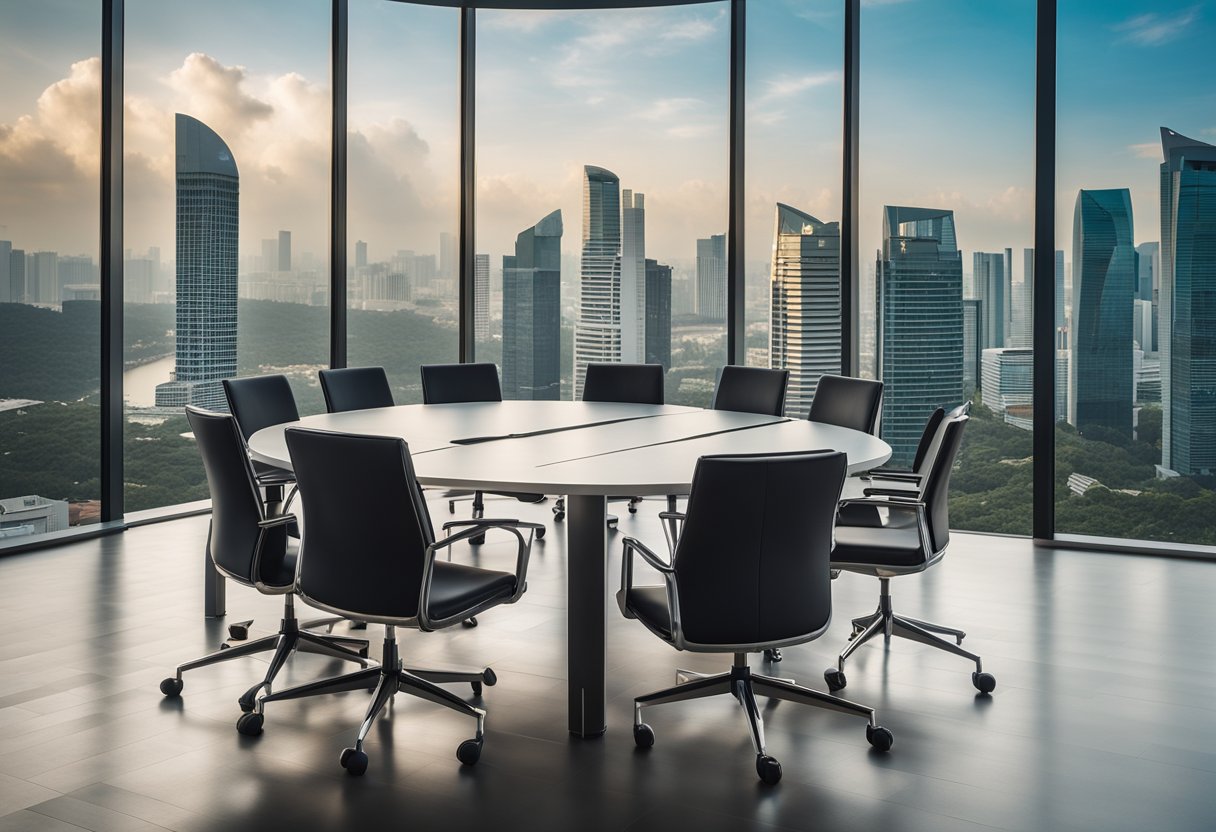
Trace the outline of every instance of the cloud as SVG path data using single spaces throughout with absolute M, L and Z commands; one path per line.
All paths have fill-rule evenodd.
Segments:
M 1199 8 L 1195 6 L 1171 15 L 1152 12 L 1136 15 L 1112 27 L 1114 31 L 1122 35 L 1115 42 L 1151 47 L 1164 45 L 1177 39 L 1199 18 Z
M 817 73 L 811 73 L 795 76 L 785 75 L 763 81 L 764 90 L 754 99 L 757 105 L 765 104 L 795 96 L 810 89 L 828 85 L 840 83 L 842 76 L 840 72 L 836 70 Z
M 275 113 L 272 105 L 253 96 L 245 89 L 247 77 L 244 66 L 226 66 L 206 54 L 196 52 L 188 55 L 181 66 L 169 73 L 167 85 L 178 94 L 179 110 L 188 112 L 228 139 L 245 132 L 258 122 L 266 120 Z
M 1160 142 L 1148 142 L 1128 145 L 1128 149 L 1138 158 L 1153 159 L 1160 160 L 1162 152 Z
M 636 113 L 636 117 L 652 121 L 664 121 L 686 112 L 697 109 L 704 103 L 701 99 L 693 97 L 674 97 L 657 99 L 648 106 Z
M 719 21 L 726 11 L 719 11 L 716 19 L 712 19 L 699 17 L 677 23 L 663 29 L 659 34 L 660 39 L 671 41 L 701 41 L 712 37 L 718 29 Z

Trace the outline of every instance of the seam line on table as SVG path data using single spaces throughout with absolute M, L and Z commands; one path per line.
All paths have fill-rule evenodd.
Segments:
M 675 413 L 650 414 L 642 416 L 631 416 L 601 421 L 562 426 L 528 432 L 478 437 L 470 437 L 451 440 L 449 445 L 417 452 L 413 455 L 450 449 L 454 447 L 466 447 L 473 445 L 503 440 L 527 438 L 556 433 L 628 422 L 687 415 L 687 411 Z
M 778 418 L 773 421 L 755 425 L 749 425 L 712 431 L 700 434 L 606 451 L 588 455 L 538 464 L 535 468 L 542 468 L 565 463 L 578 461 L 647 448 L 690 441 L 702 438 L 736 432 L 766 427 L 792 421 L 788 418 Z

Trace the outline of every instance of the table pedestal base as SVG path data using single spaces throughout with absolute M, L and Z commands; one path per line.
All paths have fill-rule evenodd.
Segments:
M 572 496 L 567 497 L 567 560 L 568 670 L 568 726 L 571 733 L 583 737 L 599 736 L 606 730 L 605 657 L 605 598 L 607 586 L 607 561 L 606 498 L 602 496 Z

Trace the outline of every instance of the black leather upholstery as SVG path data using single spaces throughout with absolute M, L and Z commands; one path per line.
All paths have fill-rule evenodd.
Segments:
M 301 551 L 299 586 L 303 596 L 353 617 L 373 619 L 411 619 L 417 616 L 427 547 L 435 541 L 433 529 L 405 442 L 398 438 L 362 436 L 292 428 L 285 433 L 308 521 Z M 437 619 L 459 614 L 492 599 L 510 596 L 516 585 L 512 574 L 437 561 L 432 576 L 430 614 Z
M 277 374 L 245 378 L 223 379 L 222 384 L 231 414 L 235 417 L 242 435 L 246 441 L 256 432 L 266 427 L 296 421 L 300 418 L 291 388 L 285 376 Z
M 661 364 L 588 363 L 581 400 L 589 402 L 615 402 L 659 405 L 664 404 L 664 370 Z
M 925 562 L 927 558 L 922 549 L 919 532 L 915 524 L 902 524 L 876 527 L 837 525 L 832 561 L 836 564 L 849 563 L 912 567 Z
M 784 370 L 728 365 L 722 368 L 713 399 L 712 409 L 779 416 L 783 414 L 787 383 L 789 372 Z
M 319 371 L 319 379 L 325 400 L 327 412 L 331 413 L 387 407 L 393 407 L 395 403 L 385 371 L 380 367 L 360 367 L 356 368 L 330 369 Z
M 854 429 L 876 435 L 882 400 L 883 385 L 881 381 L 830 375 L 824 375 L 819 379 L 807 418 L 811 421 Z
M 491 363 L 473 363 L 465 364 L 422 365 L 420 369 L 424 404 L 441 404 L 475 402 L 496 402 L 503 401 L 497 366 Z
M 287 527 L 282 525 L 263 530 L 258 526 L 263 517 L 261 499 L 253 478 L 253 471 L 234 417 L 187 407 L 186 414 L 202 458 L 212 502 L 211 528 L 208 546 L 213 563 L 232 578 L 250 585 L 260 583 L 273 588 L 290 587 L 294 581 L 294 552 L 289 555 Z
M 651 629 L 666 639 L 673 639 L 667 594 L 664 586 L 635 586 L 629 591 L 627 599 L 623 589 L 617 592 L 618 605 L 628 609 Z

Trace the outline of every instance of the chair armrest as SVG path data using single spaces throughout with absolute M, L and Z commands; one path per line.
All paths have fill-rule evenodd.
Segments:
M 667 541 L 670 555 L 674 557 L 677 542 L 682 532 L 682 525 L 686 518 L 686 514 L 682 512 L 672 511 L 660 512 L 658 516 L 663 523 L 664 534 Z
M 667 594 L 671 631 L 677 643 L 682 643 L 682 636 L 678 606 L 678 594 L 674 580 L 675 574 L 674 567 L 669 563 L 664 562 L 648 547 L 633 537 L 626 537 L 623 542 L 622 573 L 620 609 L 623 615 L 628 618 L 635 618 L 628 610 L 628 599 L 633 586 L 633 553 L 639 554 L 645 562 L 661 573 Z
M 290 513 L 285 513 L 266 518 L 257 522 L 260 529 L 268 529 L 289 524 L 296 521 L 295 515 Z
M 505 603 L 516 603 L 525 591 L 531 544 L 531 530 L 537 525 L 514 520 L 480 519 L 475 521 L 453 521 L 445 526 L 463 525 L 468 527 L 462 531 L 436 541 L 427 547 L 424 557 L 424 566 L 419 598 L 418 621 L 420 629 L 426 631 L 433 630 L 437 623 L 442 626 L 443 622 L 433 622 L 429 617 L 428 612 L 435 557 L 439 551 L 465 539 L 476 536 L 490 528 L 500 528 L 513 534 L 517 540 L 517 558 L 515 572 L 516 582 L 515 591 Z M 527 538 L 519 531 L 525 527 L 529 532 Z
M 918 499 L 920 495 L 919 491 L 914 489 L 910 489 L 871 487 L 863 489 L 863 494 L 867 497 L 877 496 L 880 497 L 889 497 Z
M 841 505 L 855 505 L 884 507 L 891 509 L 906 511 L 910 510 L 915 512 L 921 545 L 926 557 L 930 557 L 935 554 L 932 548 L 928 524 L 927 505 L 917 494 L 914 498 L 902 498 L 894 496 L 888 496 L 881 498 L 854 499 L 842 501 Z
M 903 468 L 879 466 L 860 475 L 863 479 L 896 475 L 904 475 L 915 474 L 910 468 Z
M 919 484 L 924 479 L 922 475 L 915 473 L 876 473 L 872 472 L 869 477 L 870 481 L 881 480 L 881 481 L 900 482 Z
M 841 505 L 866 505 L 900 509 L 925 508 L 926 505 L 917 492 L 912 492 L 909 497 L 905 498 L 892 494 L 888 494 L 877 497 L 850 499 L 841 501 Z

